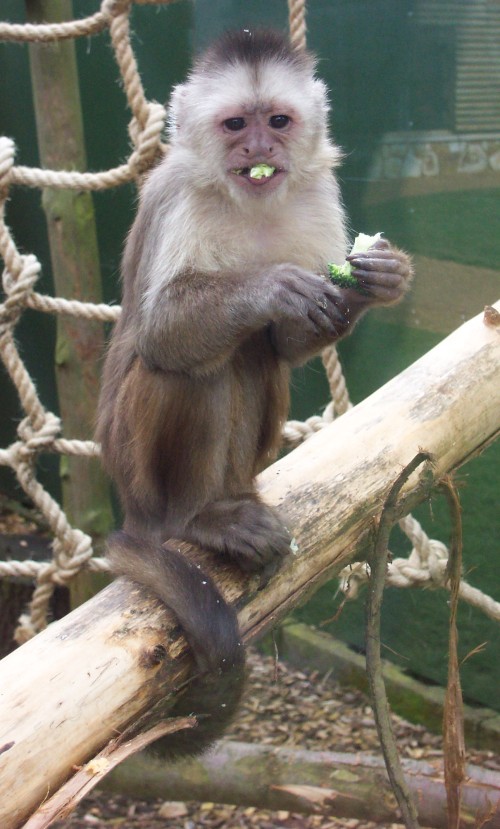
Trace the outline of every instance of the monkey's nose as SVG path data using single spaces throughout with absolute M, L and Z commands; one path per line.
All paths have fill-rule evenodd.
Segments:
M 249 147 L 251 148 L 244 147 L 243 150 L 246 156 L 251 156 L 251 160 L 257 163 L 263 160 L 267 160 L 272 157 L 274 150 L 273 146 L 268 147 L 262 146 L 264 147 Z

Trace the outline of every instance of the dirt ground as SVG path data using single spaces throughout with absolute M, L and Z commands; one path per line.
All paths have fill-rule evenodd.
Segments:
M 272 745 L 347 752 L 364 751 L 377 755 L 380 750 L 371 708 L 363 694 L 343 688 L 315 672 L 294 671 L 270 658 L 250 653 L 251 677 L 242 710 L 227 736 L 237 740 Z M 278 812 L 210 803 L 146 802 L 96 791 L 85 800 L 71 818 L 53 825 L 59 829 L 199 829 L 389 829 L 397 824 L 378 824 L 345 819 L 337 820 L 319 815 L 307 816 L 284 811 Z M 441 757 L 441 738 L 394 715 L 394 725 L 401 756 L 416 759 Z M 500 770 L 500 757 L 488 752 L 476 752 L 468 755 L 468 761 L 482 766 Z

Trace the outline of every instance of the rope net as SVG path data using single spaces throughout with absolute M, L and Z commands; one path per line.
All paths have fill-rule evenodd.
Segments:
M 45 490 L 36 477 L 37 459 L 43 452 L 98 457 L 100 449 L 93 442 L 63 438 L 61 420 L 45 407 L 29 374 L 15 343 L 15 329 L 27 308 L 43 313 L 61 314 L 105 322 L 117 321 L 120 307 L 78 301 L 70 298 L 45 296 L 35 290 L 41 271 L 41 264 L 33 254 L 21 254 L 6 222 L 6 206 L 12 187 L 20 185 L 35 188 L 53 188 L 97 191 L 138 181 L 168 149 L 161 141 L 167 111 L 162 105 L 146 99 L 130 37 L 129 17 L 134 0 L 102 0 L 99 11 L 83 19 L 41 25 L 0 23 L 0 40 L 21 43 L 46 42 L 95 35 L 107 29 L 131 115 L 129 126 L 131 151 L 125 163 L 112 169 L 95 173 L 29 168 L 15 164 L 15 144 L 10 138 L 0 136 L 0 254 L 4 263 L 2 279 L 4 297 L 0 305 L 0 355 L 7 373 L 16 389 L 24 415 L 17 429 L 17 439 L 8 447 L 0 450 L 0 464 L 13 470 L 22 488 L 45 518 L 53 537 L 53 556 L 50 562 L 0 560 L 0 578 L 24 577 L 34 581 L 35 586 L 30 606 L 20 619 L 15 635 L 16 641 L 21 644 L 47 625 L 49 604 L 55 585 L 67 585 L 84 567 L 94 571 L 107 571 L 107 561 L 93 555 L 92 538 L 71 525 L 59 503 Z M 445 572 L 448 552 L 443 544 L 429 539 L 414 518 L 408 516 L 400 523 L 414 545 L 409 559 L 396 559 L 391 565 L 388 576 L 389 583 L 399 586 L 421 585 L 446 586 Z M 324 351 L 323 358 L 332 398 L 322 417 L 314 416 L 304 422 L 290 421 L 284 427 L 283 437 L 286 446 L 292 449 L 349 409 L 351 404 L 336 349 L 332 346 Z M 305 47 L 305 0 L 289 0 L 291 43 L 297 50 Z M 492 618 L 500 620 L 500 604 L 462 582 L 461 595 L 465 600 L 479 607 Z M 346 569 L 342 577 L 343 589 L 354 595 L 358 585 L 366 576 L 365 566 L 360 564 Z M 172 0 L 156 0 L 166 4 Z

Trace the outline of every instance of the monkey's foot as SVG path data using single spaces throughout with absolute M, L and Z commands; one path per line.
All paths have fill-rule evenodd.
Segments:
M 232 559 L 246 572 L 260 572 L 264 584 L 279 567 L 282 559 L 290 552 L 291 539 L 278 514 L 273 510 L 255 498 L 243 497 L 236 499 L 227 499 L 208 504 L 188 525 L 182 535 L 186 540 L 220 553 Z

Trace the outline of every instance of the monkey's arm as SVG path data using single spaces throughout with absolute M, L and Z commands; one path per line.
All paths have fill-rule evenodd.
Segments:
M 204 375 L 217 371 L 234 353 L 244 340 L 259 330 L 288 323 L 296 334 L 309 340 L 326 342 L 336 338 L 346 321 L 339 307 L 338 290 L 321 276 L 309 272 L 290 264 L 284 264 L 244 273 L 225 272 L 207 273 L 191 272 L 177 275 L 156 292 L 155 301 L 143 306 L 136 336 L 136 346 L 139 353 L 150 368 Z
M 227 362 L 245 339 L 258 331 L 268 327 L 273 344 L 278 355 L 292 364 L 304 362 L 327 345 L 345 335 L 367 308 L 375 304 L 391 304 L 400 300 L 409 286 L 411 271 L 408 257 L 390 246 L 386 240 L 380 240 L 369 251 L 348 257 L 361 291 L 334 286 L 328 279 L 287 263 L 251 271 L 230 272 L 222 271 L 201 273 L 194 271 L 179 273 L 168 279 L 142 304 L 135 339 L 138 352 L 150 368 L 185 372 L 202 376 L 216 371 Z

